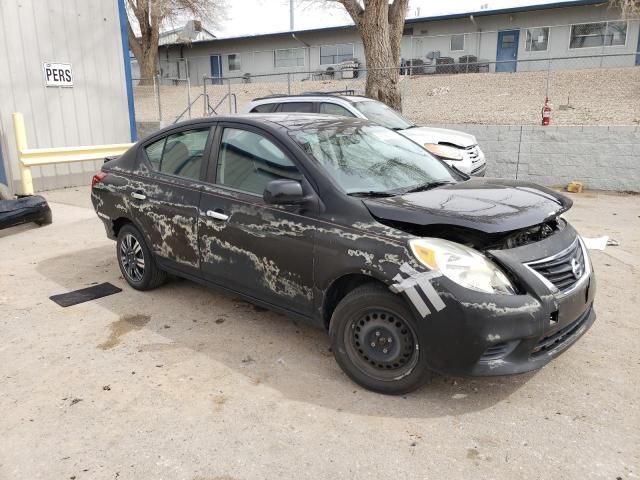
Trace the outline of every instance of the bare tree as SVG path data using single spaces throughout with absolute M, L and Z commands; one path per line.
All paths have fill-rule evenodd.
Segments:
M 127 0 L 128 34 L 129 46 L 140 66 L 141 84 L 152 82 L 152 78 L 156 75 L 157 69 L 159 36 L 161 27 L 177 19 L 193 18 L 198 19 L 207 19 L 209 24 L 214 15 L 218 15 L 224 7 L 224 0 Z M 136 28 L 141 33 L 137 37 Z
M 610 0 L 610 5 L 613 7 L 619 7 L 622 11 L 623 17 L 627 18 L 640 17 L 640 0 Z
M 400 47 L 409 0 L 328 0 L 340 3 L 348 12 L 361 36 L 364 47 L 367 67 L 366 87 L 366 95 L 383 102 L 397 110 L 401 110 L 401 98 L 399 69 L 400 53 Z

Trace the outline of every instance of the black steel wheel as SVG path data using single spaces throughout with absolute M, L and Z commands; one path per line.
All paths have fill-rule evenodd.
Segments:
M 166 278 L 166 274 L 157 265 L 139 230 L 131 224 L 127 224 L 121 228 L 118 233 L 117 246 L 117 256 L 120 269 L 126 281 L 134 288 L 140 290 L 147 290 L 155 288 L 164 282 Z
M 429 371 L 419 345 L 416 322 L 413 313 L 402 297 L 377 284 L 367 284 L 353 290 L 339 303 L 331 319 L 330 334 L 334 354 L 338 363 L 348 376 L 357 383 L 368 389 L 387 394 L 400 394 L 409 392 L 421 386 L 429 377 Z

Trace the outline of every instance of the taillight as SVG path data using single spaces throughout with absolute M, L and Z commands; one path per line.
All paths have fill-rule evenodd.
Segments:
M 105 177 L 106 177 L 106 173 L 102 171 L 101 171 L 97 173 L 92 177 L 92 181 L 91 184 L 92 188 L 97 184 L 102 182 Z

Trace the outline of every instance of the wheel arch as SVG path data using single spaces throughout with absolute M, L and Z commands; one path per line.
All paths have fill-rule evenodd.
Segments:
M 349 292 L 362 285 L 370 283 L 375 284 L 379 284 L 386 288 L 387 284 L 380 279 L 373 276 L 358 272 L 346 273 L 333 280 L 327 289 L 323 298 L 322 311 L 322 319 L 325 329 L 329 331 L 330 321 L 335 309 L 340 302 Z

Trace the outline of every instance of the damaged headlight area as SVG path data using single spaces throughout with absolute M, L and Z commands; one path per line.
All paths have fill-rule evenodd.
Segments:
M 451 241 L 435 238 L 427 239 L 414 239 L 409 242 L 412 251 L 417 260 L 430 269 L 440 271 L 451 280 L 466 288 L 486 293 L 497 294 L 515 294 L 516 290 L 503 271 L 485 256 L 476 250 Z
M 464 159 L 464 151 L 458 148 L 451 146 L 439 144 L 429 143 L 425 143 L 424 146 L 429 152 L 436 156 L 444 159 L 451 160 L 459 161 Z

